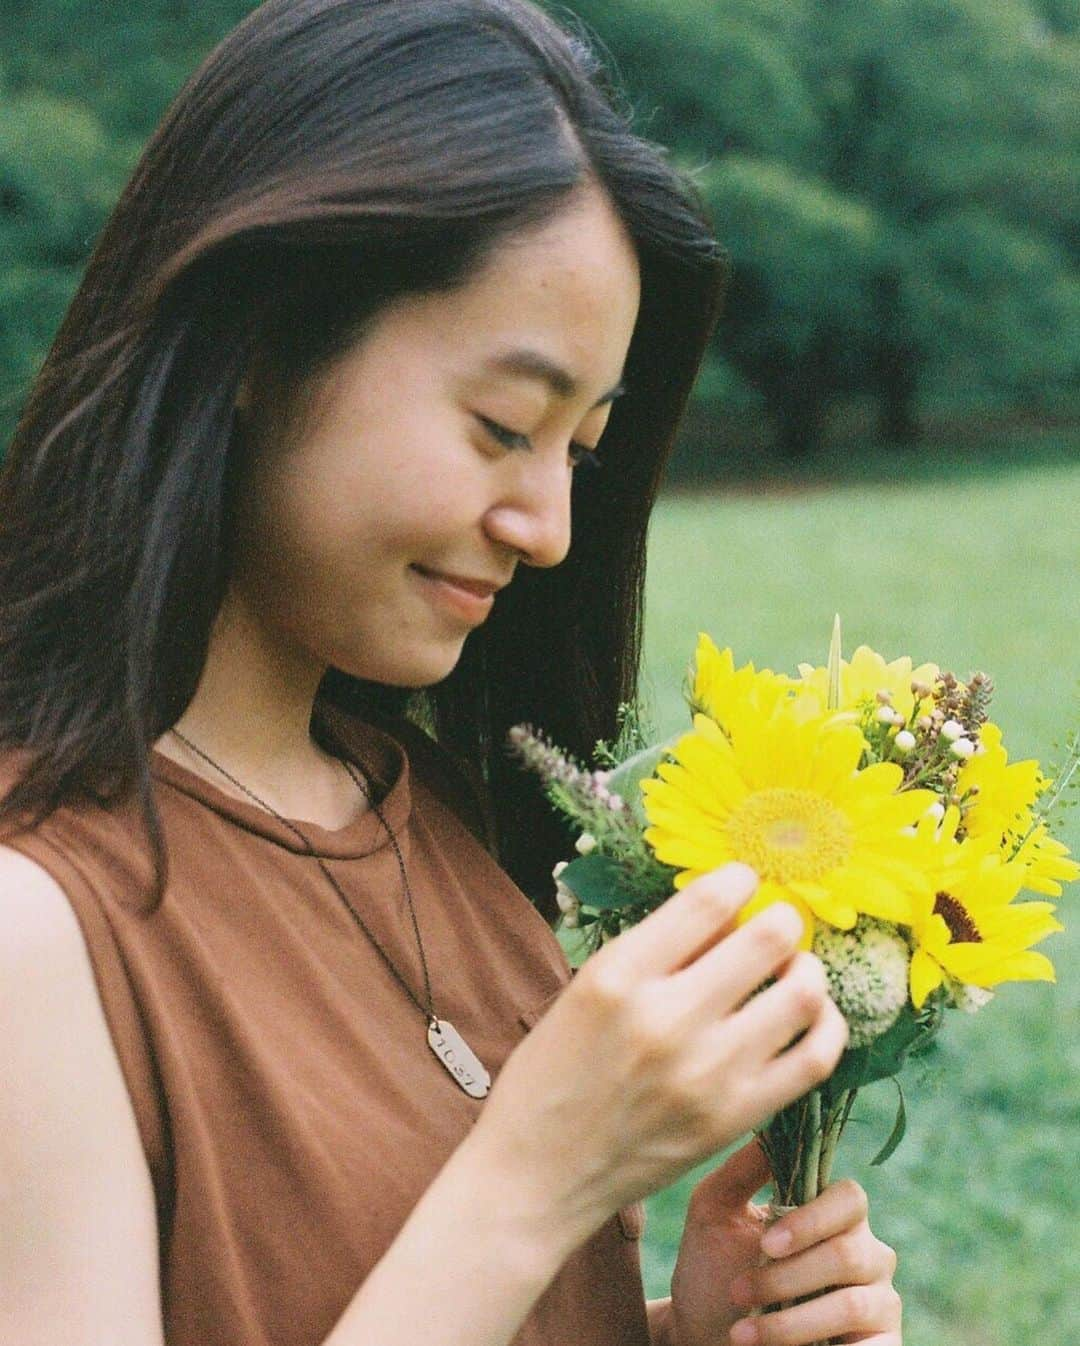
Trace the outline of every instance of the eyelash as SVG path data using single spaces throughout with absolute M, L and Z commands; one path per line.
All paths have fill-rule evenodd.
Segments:
M 484 416 L 478 414 L 477 418 L 499 444 L 507 448 L 532 448 L 528 437 L 512 430 Z M 598 451 L 571 440 L 570 447 L 571 462 L 573 467 L 584 466 L 595 468 L 601 466 L 601 459 Z

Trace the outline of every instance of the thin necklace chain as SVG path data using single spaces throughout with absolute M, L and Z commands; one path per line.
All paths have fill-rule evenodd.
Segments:
M 429 972 L 404 858 L 396 835 L 362 778 L 347 759 L 337 758 L 366 799 L 387 833 L 396 857 L 415 935 L 422 969 L 427 1006 L 419 1001 L 384 949 L 355 909 L 309 840 L 299 828 L 222 767 L 176 728 L 169 731 L 183 744 L 299 838 L 331 884 L 356 924 L 372 944 L 390 971 L 411 1000 L 424 1015 L 430 1026 L 438 1026 L 439 1020 L 434 1007 Z

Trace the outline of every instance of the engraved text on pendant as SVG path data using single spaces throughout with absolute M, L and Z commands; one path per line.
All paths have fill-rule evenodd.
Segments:
M 428 1026 L 428 1042 L 436 1056 L 465 1092 L 472 1097 L 484 1098 L 490 1090 L 490 1075 L 452 1024 L 445 1020 L 434 1020 Z

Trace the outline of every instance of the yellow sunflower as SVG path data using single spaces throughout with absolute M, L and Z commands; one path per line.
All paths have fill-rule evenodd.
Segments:
M 679 870 L 676 887 L 734 859 L 752 866 L 760 877 L 760 887 L 739 916 L 743 920 L 773 901 L 785 900 L 800 910 L 805 921 L 804 947 L 812 942 L 814 916 L 843 930 L 853 927 L 860 913 L 907 925 L 915 896 L 927 890 L 915 836 L 905 834 L 936 798 L 929 790 L 895 793 L 903 775 L 895 764 L 877 764 L 858 770 L 865 743 L 857 727 L 828 716 L 806 719 L 799 707 L 781 702 L 770 715 L 743 709 L 730 739 L 709 716 L 695 715 L 693 731 L 677 742 L 671 760 L 661 764 L 655 777 L 641 784 L 649 826 L 644 835 L 660 860 Z
M 732 649 L 726 648 L 721 652 L 707 634 L 700 632 L 694 659 L 690 687 L 692 707 L 701 711 L 729 731 L 732 720 L 748 707 L 768 714 L 783 700 L 791 695 L 793 680 L 785 675 L 775 673 L 768 669 L 757 671 L 752 661 L 736 670 Z
M 914 680 L 932 688 L 941 673 L 936 663 L 925 663 L 915 668 L 910 657 L 905 656 L 887 663 L 881 655 L 865 645 L 857 648 L 850 662 L 841 660 L 839 709 L 855 710 L 867 701 L 873 701 L 879 691 L 886 690 L 891 693 L 891 705 L 908 720 L 915 707 L 915 698 L 910 685 Z M 828 669 L 800 663 L 801 687 L 815 693 L 824 708 L 828 695 Z M 932 697 L 920 699 L 919 714 L 933 706 Z
M 1025 865 L 1003 859 L 991 841 L 955 841 L 959 812 L 951 807 L 939 829 L 932 820 L 919 823 L 918 838 L 925 848 L 932 881 L 932 891 L 916 898 L 911 926 L 915 946 L 910 971 L 912 1003 L 920 1009 L 931 992 L 950 981 L 985 989 L 1012 980 L 1056 980 L 1052 963 L 1043 954 L 1032 952 L 1030 946 L 1063 927 L 1053 916 L 1052 903 L 1014 901 L 1025 880 Z
M 1051 783 L 1042 775 L 1037 761 L 1030 759 L 1010 764 L 999 726 L 989 722 L 981 727 L 979 738 L 983 750 L 965 762 L 958 776 L 957 791 L 961 798 L 974 791 L 963 817 L 964 831 L 969 838 L 992 840 L 1005 858 L 1013 858 L 1025 866 L 1024 888 L 1051 896 L 1061 896 L 1063 883 L 1080 878 L 1080 865 L 1069 858 L 1069 848 L 1049 835 L 1045 824 L 1035 825 L 1034 804 Z
M 1071 859 L 1068 847 L 1049 835 L 1045 824 L 1039 824 L 1025 837 L 1013 856 L 1014 860 L 1025 867 L 1024 887 L 1028 890 L 1052 896 L 1062 896 L 1062 882 L 1071 882 L 1080 877 L 1080 865 Z
M 1030 823 L 1031 809 L 1047 784 L 1040 772 L 1038 762 L 1032 759 L 1010 764 L 999 726 L 988 721 L 979 730 L 980 751 L 965 761 L 957 779 L 957 793 L 962 798 L 971 791 L 975 792 L 964 816 L 964 830 L 968 836 L 976 838 L 991 836 L 999 839 L 1004 835 L 1026 831 Z

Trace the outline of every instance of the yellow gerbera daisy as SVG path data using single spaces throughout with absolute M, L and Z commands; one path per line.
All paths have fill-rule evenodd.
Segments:
M 677 742 L 672 760 L 661 764 L 656 777 L 641 784 L 649 826 L 644 835 L 660 860 L 681 871 L 674 883 L 679 889 L 696 877 L 735 859 L 752 866 L 761 878 L 758 890 L 739 916 L 743 920 L 773 901 L 786 900 L 802 912 L 805 922 L 804 947 L 811 945 L 814 916 L 843 930 L 853 927 L 860 913 L 903 924 L 910 922 L 914 895 L 926 891 L 927 879 L 920 868 L 915 836 L 904 834 L 936 798 L 930 790 L 895 793 L 903 775 L 898 765 L 885 763 L 858 770 L 865 743 L 857 727 L 823 716 L 808 721 L 795 705 L 780 703 L 770 715 L 742 710 L 738 730 L 729 738 L 709 716 L 695 715 L 693 731 Z
M 707 634 L 699 633 L 691 680 L 691 701 L 695 710 L 700 710 L 730 732 L 732 719 L 748 706 L 767 714 L 791 694 L 793 680 L 785 675 L 775 673 L 768 669 L 757 671 L 751 661 L 737 670 L 734 665 L 733 651 L 727 647 L 721 652 Z
M 915 709 L 915 698 L 910 685 L 915 680 L 931 688 L 940 676 L 937 664 L 925 663 L 914 669 L 910 657 L 906 656 L 887 663 L 881 655 L 865 645 L 857 648 L 850 661 L 840 660 L 840 710 L 855 710 L 867 701 L 873 701 L 879 691 L 886 690 L 891 694 L 891 705 L 908 720 Z M 800 663 L 801 686 L 816 693 L 824 708 L 828 695 L 828 668 Z M 933 702 L 929 697 L 920 699 L 919 713 L 932 708 Z
M 933 821 L 919 823 L 919 839 L 925 846 L 933 884 L 930 894 L 916 897 L 911 925 L 915 945 L 910 970 L 912 1003 L 920 1009 L 932 991 L 949 981 L 986 989 L 1010 980 L 1056 980 L 1052 963 L 1044 955 L 1030 951 L 1030 946 L 1063 927 L 1054 918 L 1052 903 L 1013 901 L 1025 881 L 1025 866 L 1005 860 L 990 841 L 955 841 L 959 813 L 954 807 L 948 811 L 939 831 Z

